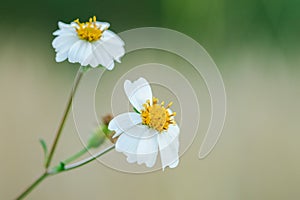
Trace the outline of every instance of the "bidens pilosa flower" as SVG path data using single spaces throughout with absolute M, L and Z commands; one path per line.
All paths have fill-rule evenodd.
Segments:
M 160 152 L 161 161 L 163 169 L 167 166 L 173 168 L 177 166 L 179 162 L 178 152 L 179 150 L 179 128 L 174 119 L 175 113 L 170 110 L 171 103 L 165 106 L 163 101 L 160 104 L 157 98 L 152 97 L 152 91 L 150 85 L 143 77 L 133 82 L 126 80 L 124 84 L 125 92 L 130 102 L 137 112 L 131 112 L 120 114 L 111 120 L 108 127 L 110 130 L 115 131 L 114 138 L 118 137 L 115 145 L 116 151 L 124 153 L 127 157 L 127 161 L 131 163 L 137 162 L 139 164 L 145 163 L 147 167 L 151 167 L 155 164 L 158 152 Z
M 62 22 L 58 22 L 59 29 L 52 34 L 58 36 L 53 40 L 52 45 L 55 49 L 56 53 L 56 61 L 61 62 L 67 59 L 72 63 L 79 63 L 83 66 L 89 65 L 94 68 L 101 65 L 109 70 L 113 69 L 114 65 L 114 61 L 120 62 L 120 58 L 125 54 L 124 43 L 119 36 L 108 29 L 110 25 L 109 23 L 96 21 L 95 15 L 92 19 L 91 17 L 88 22 L 82 23 L 78 19 L 70 24 L 66 24 Z

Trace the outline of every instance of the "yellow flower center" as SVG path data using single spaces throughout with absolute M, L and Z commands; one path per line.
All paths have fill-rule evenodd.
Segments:
M 176 111 L 171 114 L 169 113 L 168 108 L 172 105 L 172 101 L 165 107 L 163 106 L 164 102 L 160 103 L 162 104 L 158 104 L 158 99 L 153 97 L 152 104 L 151 106 L 150 101 L 149 99 L 144 105 L 143 103 L 144 108 L 141 112 L 142 124 L 148 125 L 150 127 L 160 132 L 167 130 L 170 124 L 176 124 L 176 122 L 172 119 L 170 118 L 176 115 Z
M 101 30 L 96 24 L 96 18 L 94 15 L 94 17 L 89 19 L 89 22 L 81 23 L 80 23 L 79 19 L 77 19 L 73 22 L 77 23 L 78 27 L 76 27 L 76 31 L 79 38 L 90 42 L 96 41 L 100 39 L 102 35 L 105 30 Z

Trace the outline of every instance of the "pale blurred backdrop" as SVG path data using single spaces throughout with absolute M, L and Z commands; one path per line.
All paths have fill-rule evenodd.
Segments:
M 299 132 L 300 106 L 299 34 L 300 2 L 296 0 L 280 0 L 276 1 L 254 0 L 248 1 L 228 0 L 199 1 L 195 0 L 109 1 L 93 0 L 87 3 L 80 1 L 46 1 L 29 0 L 25 2 L 7 1 L 0 6 L 0 89 L 1 93 L 0 108 L 0 160 L 0 199 L 12 199 L 43 172 L 43 152 L 37 140 L 43 138 L 51 144 L 79 65 L 66 62 L 57 64 L 54 59 L 55 53 L 51 45 L 53 39 L 52 32 L 57 29 L 57 20 L 68 22 L 78 17 L 85 21 L 95 14 L 99 20 L 110 21 L 112 30 L 116 32 L 138 27 L 156 26 L 170 28 L 186 34 L 198 41 L 208 52 L 217 64 L 224 80 L 228 100 L 226 121 L 222 135 L 213 152 L 203 160 L 198 159 L 199 147 L 203 139 L 209 117 L 209 101 L 205 98 L 200 103 L 203 119 L 196 138 L 189 150 L 184 153 L 177 168 L 143 174 L 135 174 L 122 173 L 102 165 L 98 162 L 93 162 L 84 167 L 46 179 L 26 199 L 59 199 L 150 199 L 233 200 L 300 199 L 300 136 Z M 83 147 L 76 131 L 71 115 L 66 125 L 53 162 L 57 163 Z M 169 56 L 147 51 L 142 55 L 148 61 L 160 55 L 164 58 Z M 198 95 L 207 95 L 203 83 L 199 82 Z M 113 73 L 120 76 L 121 65 L 117 65 Z M 180 63 L 176 58 L 167 60 L 172 64 Z M 106 106 L 103 112 L 110 112 L 110 107 Z M 114 84 L 113 80 L 107 79 L 107 84 Z M 101 85 L 104 89 L 109 86 Z

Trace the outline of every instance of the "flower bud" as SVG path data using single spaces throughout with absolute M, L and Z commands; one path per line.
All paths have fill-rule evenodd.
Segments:
M 103 144 L 106 138 L 106 135 L 103 130 L 103 126 L 104 126 L 106 125 L 101 125 L 96 131 L 92 133 L 92 134 L 88 140 L 88 144 L 87 148 L 96 148 L 100 146 L 102 144 Z
M 112 114 L 108 114 L 102 117 L 102 121 L 104 125 L 108 126 L 109 123 L 113 118 Z
M 104 125 L 103 126 L 103 131 L 108 139 L 113 143 L 117 143 L 116 142 L 118 138 L 119 137 L 113 138 L 113 136 L 115 133 L 115 131 L 112 131 L 108 129 L 109 122 L 113 119 L 113 116 L 110 114 L 108 114 L 106 115 L 103 117 L 102 116 L 102 121 Z

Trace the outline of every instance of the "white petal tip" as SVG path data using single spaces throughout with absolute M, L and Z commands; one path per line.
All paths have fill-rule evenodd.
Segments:
M 155 163 L 146 163 L 146 165 L 148 168 L 152 168 L 153 167 Z
M 177 167 L 179 163 L 179 159 L 175 161 L 170 165 L 168 166 L 171 168 L 176 168 Z
M 163 166 L 162 168 L 163 172 L 167 166 L 168 167 L 172 169 L 177 167 L 179 163 L 179 159 L 175 161 L 171 164 Z
M 55 59 L 56 62 L 61 62 L 65 60 L 66 59 L 63 60 L 57 57 Z
M 106 69 L 111 71 L 112 70 L 114 69 L 114 62 L 112 62 L 109 66 L 105 66 Z

